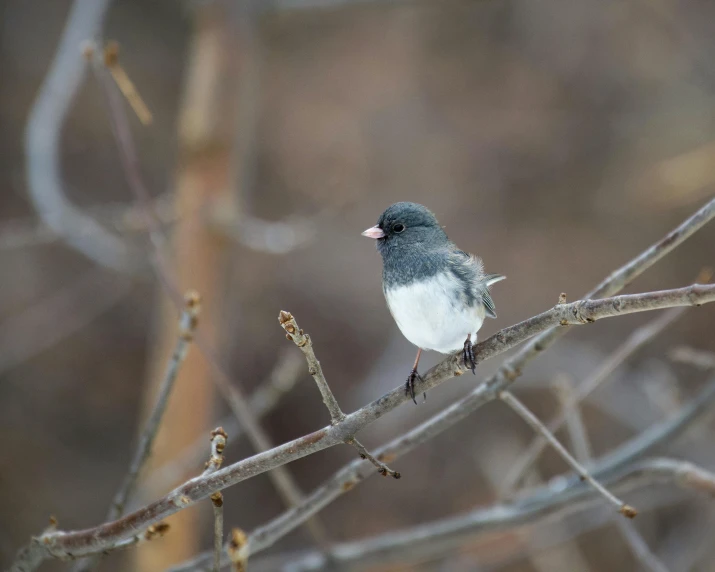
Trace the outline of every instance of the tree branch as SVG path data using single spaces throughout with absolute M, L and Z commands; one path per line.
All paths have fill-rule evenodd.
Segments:
M 712 378 L 696 398 L 669 419 L 648 429 L 620 446 L 590 468 L 593 476 L 607 482 L 635 461 L 650 453 L 654 449 L 674 439 L 703 416 L 715 402 L 715 378 Z M 316 513 L 374 473 L 365 471 L 366 463 L 354 460 L 340 470 L 308 496 L 302 505 L 290 510 L 255 530 L 250 534 L 250 545 L 252 553 L 268 548 L 298 526 L 307 518 Z M 381 458 L 393 460 L 409 452 L 453 425 L 468 414 L 473 394 L 461 400 L 405 434 L 398 437 L 376 451 Z M 204 554 L 172 569 L 172 572 L 185 572 L 199 568 L 204 570 L 212 555 Z M 560 489 L 565 489 L 581 480 L 567 476 L 552 479 L 554 486 L 558 483 Z
M 311 338 L 299 328 L 295 319 L 289 312 L 281 311 L 279 315 L 279 323 L 286 332 L 286 336 L 298 346 L 304 354 L 308 363 L 309 371 L 316 383 L 331 417 L 331 422 L 333 426 L 346 418 L 342 411 L 327 382 L 320 364 L 315 355 Z M 353 435 L 345 439 L 345 443 L 355 448 L 362 459 L 366 459 L 376 467 L 381 475 L 385 476 L 389 475 L 396 479 L 402 478 L 400 473 L 391 469 L 384 463 L 375 458 Z
M 190 291 L 185 296 L 185 308 L 179 320 L 179 333 L 177 341 L 161 383 L 155 403 L 140 437 L 138 445 L 131 462 L 128 472 L 114 497 L 106 517 L 107 521 L 116 520 L 124 513 L 125 505 L 134 490 L 140 473 L 151 452 L 155 438 L 157 434 L 181 365 L 186 357 L 189 345 L 193 338 L 197 326 L 200 309 L 200 296 L 195 292 Z M 80 572 L 92 569 L 99 563 L 100 555 L 96 556 L 80 564 L 75 568 Z
M 362 429 L 409 399 L 401 385 L 389 393 L 349 415 L 342 421 L 229 466 L 209 476 L 195 478 L 180 486 L 164 497 L 135 512 L 115 521 L 82 531 L 48 533 L 40 536 L 41 543 L 35 543 L 43 557 L 67 558 L 69 554 L 80 556 L 110 550 L 137 529 L 142 529 L 227 487 L 295 460 L 345 441 Z M 606 317 L 682 305 L 698 305 L 715 300 L 715 285 L 694 285 L 673 290 L 621 296 L 600 300 L 587 300 L 558 305 L 550 310 L 501 331 L 477 345 L 475 354 L 478 362 L 498 355 L 555 324 L 587 324 Z M 426 391 L 465 371 L 457 352 L 426 373 L 417 390 Z M 485 384 L 466 399 L 446 409 L 441 415 L 448 415 L 452 424 L 472 410 L 458 410 L 465 404 L 472 407 L 493 399 L 507 385 Z M 440 427 L 438 422 L 430 430 Z M 387 460 L 383 454 L 381 461 Z
M 574 480 L 571 485 L 564 489 L 559 488 L 558 483 L 550 483 L 511 503 L 496 504 L 487 508 L 478 508 L 468 513 L 357 541 L 335 544 L 327 556 L 312 552 L 291 563 L 290 572 L 302 572 L 327 569 L 329 559 L 330 569 L 352 569 L 351 565 L 359 564 L 361 568 L 389 563 L 410 561 L 435 555 L 435 548 L 441 554 L 453 549 L 481 534 L 506 530 L 547 519 L 563 518 L 568 515 L 592 508 L 595 499 L 593 488 Z M 652 459 L 629 467 L 624 471 L 610 478 L 608 484 L 619 491 L 626 492 L 659 484 L 670 484 L 711 495 L 715 492 L 715 475 L 689 462 L 670 459 Z M 198 568 L 181 568 L 187 572 Z
M 529 409 L 510 392 L 505 391 L 499 393 L 499 398 L 508 405 L 552 446 L 557 452 L 577 474 L 607 500 L 616 507 L 621 514 L 629 518 L 634 518 L 637 514 L 636 510 L 616 497 L 600 483 L 592 477 L 589 473 L 576 459 L 572 457 L 559 441 L 555 438 Z
M 65 196 L 60 169 L 60 137 L 62 128 L 73 100 L 84 78 L 86 65 L 79 50 L 82 42 L 97 35 L 101 30 L 104 17 L 110 2 L 106 0 L 75 0 L 72 5 L 56 53 L 29 114 L 25 134 L 26 175 L 29 195 L 37 212 L 46 226 L 62 237 L 66 243 L 98 264 L 123 272 L 135 271 L 138 264 L 123 242 L 73 205 Z
M 568 380 L 563 380 L 559 388 L 559 393 L 562 403 L 562 407 L 568 407 L 566 426 L 578 461 L 582 463 L 592 463 L 592 447 L 581 415 L 580 406 L 569 407 L 572 396 L 571 392 L 572 388 Z M 613 518 L 614 522 L 635 558 L 641 563 L 643 567 L 651 572 L 669 572 L 667 568 L 650 549 L 647 543 L 632 523 L 619 518 Z
M 633 331 L 623 345 L 616 349 L 602 364 L 599 368 L 578 386 L 564 403 L 560 411 L 546 426 L 549 432 L 554 433 L 560 429 L 567 421 L 568 413 L 601 386 L 616 369 L 622 363 L 638 350 L 682 316 L 686 308 L 681 307 L 668 310 L 645 325 Z M 506 494 L 514 489 L 523 481 L 529 470 L 549 443 L 543 436 L 537 436 L 527 447 L 514 464 L 507 472 L 504 478 L 503 490 Z

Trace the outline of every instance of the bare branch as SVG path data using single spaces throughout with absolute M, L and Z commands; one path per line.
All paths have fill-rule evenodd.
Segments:
M 551 433 L 557 432 L 567 421 L 568 413 L 606 382 L 614 371 L 627 359 L 682 316 L 686 309 L 681 307 L 668 310 L 645 325 L 633 331 L 624 344 L 618 348 L 585 380 L 575 389 L 558 414 L 546 426 Z M 505 475 L 502 490 L 506 493 L 515 489 L 523 480 L 528 473 L 530 467 L 535 463 L 548 444 L 547 440 L 542 435 L 535 438 Z
M 581 478 L 592 486 L 596 491 L 617 508 L 620 513 L 629 518 L 634 518 L 637 514 L 636 510 L 616 497 L 602 485 L 592 477 L 589 473 L 576 459 L 572 457 L 559 441 L 555 438 L 529 409 L 510 392 L 505 391 L 499 393 L 499 398 L 508 405 L 538 433 L 542 435 L 557 452 Z
M 654 449 L 673 439 L 701 418 L 715 402 L 715 378 L 713 378 L 693 401 L 672 417 L 640 434 L 620 446 L 602 459 L 591 468 L 591 474 L 605 482 L 611 482 L 634 462 L 648 454 Z M 271 546 L 298 526 L 307 518 L 316 513 L 374 473 L 367 470 L 367 463 L 356 460 L 346 465 L 307 497 L 302 505 L 290 510 L 255 530 L 250 535 L 251 554 L 254 554 Z M 383 458 L 392 460 L 409 452 L 456 423 L 455 419 L 462 412 L 453 405 L 410 431 L 396 438 L 376 451 Z M 174 568 L 171 572 L 185 572 L 210 566 L 211 553 L 200 556 Z M 582 483 L 579 477 L 567 477 L 552 478 L 552 486 L 560 491 Z M 706 493 L 708 485 L 706 481 L 702 486 Z M 464 405 L 463 400 L 454 405 Z
M 312 339 L 300 329 L 295 319 L 289 312 L 281 311 L 279 315 L 279 323 L 286 332 L 286 336 L 298 346 L 305 355 L 309 368 L 309 372 L 314 379 L 321 393 L 324 403 L 329 411 L 331 418 L 331 423 L 335 425 L 345 419 L 345 415 L 342 411 L 327 382 L 323 373 L 322 368 L 314 353 Z M 350 436 L 344 442 L 356 449 L 362 459 L 367 459 L 377 468 L 379 473 L 385 476 L 389 475 L 396 479 L 402 478 L 400 473 L 391 469 L 384 463 L 374 457 L 354 436 Z
M 133 83 L 119 61 L 119 46 L 117 42 L 109 42 L 105 50 L 104 57 L 106 66 L 110 72 L 118 87 L 128 102 L 143 125 L 148 125 L 152 123 L 153 117 L 148 108 L 136 89 Z
M 400 530 L 361 540 L 334 545 L 327 556 L 312 552 L 291 563 L 290 572 L 331 569 L 349 569 L 359 562 L 361 568 L 394 562 L 412 561 L 453 550 L 479 534 L 507 530 L 548 519 L 552 520 L 593 508 L 594 490 L 576 480 L 563 490 L 558 483 L 550 483 L 511 503 L 499 504 L 411 528 Z M 711 494 L 715 487 L 715 475 L 689 462 L 667 459 L 653 459 L 632 466 L 609 480 L 608 484 L 616 490 L 626 492 L 659 484 L 669 484 Z M 175 568 L 175 572 L 205 569 L 199 566 L 191 568 Z
M 86 64 L 79 53 L 82 42 L 99 34 L 110 0 L 74 0 L 54 58 L 29 115 L 25 133 L 26 174 L 30 199 L 43 222 L 73 248 L 98 264 L 123 272 L 134 271 L 138 265 L 122 241 L 72 205 L 64 194 L 60 165 L 60 152 L 59 145 L 62 128 L 73 100 L 84 78 Z
M 195 478 L 173 490 L 168 495 L 125 517 L 84 531 L 58 532 L 41 535 L 40 549 L 45 557 L 63 558 L 70 554 L 81 556 L 109 550 L 137 529 L 142 529 L 227 487 L 295 460 L 345 441 L 362 429 L 409 399 L 401 385 L 389 393 L 349 415 L 342 421 L 229 466 L 208 476 Z M 715 299 L 715 285 L 694 285 L 680 289 L 642 294 L 620 296 L 601 300 L 576 302 L 557 306 L 549 311 L 505 329 L 477 345 L 476 357 L 479 362 L 501 353 L 556 323 L 586 324 L 605 317 L 681 305 L 698 305 Z M 428 435 L 443 426 L 444 415 L 449 417 L 449 424 L 453 424 L 480 405 L 495 398 L 496 394 L 506 388 L 495 385 L 483 385 L 466 398 L 443 411 L 429 428 Z M 426 373 L 418 391 L 429 390 L 462 371 L 464 367 L 456 354 L 449 357 Z M 387 455 L 383 455 L 383 460 L 388 461 Z

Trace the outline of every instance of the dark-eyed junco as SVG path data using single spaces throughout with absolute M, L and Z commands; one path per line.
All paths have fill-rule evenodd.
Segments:
M 417 369 L 422 350 L 434 350 L 446 355 L 463 348 L 465 365 L 475 371 L 473 345 L 477 340 L 477 334 L 486 316 L 496 318 L 495 306 L 488 287 L 506 277 L 498 274 L 485 274 L 482 260 L 461 250 L 449 239 L 432 212 L 421 204 L 400 201 L 388 207 L 379 218 L 377 225 L 364 231 L 362 235 L 375 239 L 383 261 L 383 289 L 389 309 L 403 335 L 419 349 L 405 389 L 415 402 L 414 383 L 419 376 Z

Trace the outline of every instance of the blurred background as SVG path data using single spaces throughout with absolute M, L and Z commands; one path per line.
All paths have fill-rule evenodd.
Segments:
M 353 411 L 403 382 L 415 355 L 386 310 L 380 284 L 381 262 L 372 242 L 360 236 L 389 204 L 405 199 L 431 207 L 455 243 L 483 257 L 487 270 L 508 276 L 492 290 L 499 317 L 485 324 L 481 337 L 553 306 L 562 291 L 573 301 L 713 197 L 715 178 L 715 4 L 696 0 L 430 0 L 98 1 L 92 37 L 118 41 L 121 65 L 154 117 L 146 126 L 125 103 L 142 175 L 162 225 L 168 270 L 181 291 L 195 287 L 205 299 L 199 327 L 235 385 L 248 396 L 272 381 L 287 389 L 261 422 L 276 445 L 330 422 L 298 349 L 287 341 L 275 318 L 288 309 L 312 338 L 327 377 L 344 410 Z M 56 516 L 63 530 L 100 524 L 127 468 L 139 430 L 177 334 L 177 312 L 152 270 L 147 225 L 120 159 L 102 89 L 91 73 L 77 79 L 78 93 L 55 87 L 72 78 L 62 70 L 48 100 L 70 96 L 66 118 L 43 116 L 59 133 L 57 152 L 26 148 L 28 121 L 72 10 L 69 0 L 0 0 L 0 566 L 8 565 L 18 547 Z M 353 540 L 467 511 L 499 501 L 501 481 L 533 434 L 505 405 L 496 402 L 392 464 L 403 480 L 369 479 L 319 513 L 330 542 Z M 581 409 L 596 457 L 667 417 L 701 389 L 708 372 L 669 358 L 676 345 L 715 352 L 712 308 L 690 309 L 619 367 Z M 455 550 L 368 567 L 373 570 L 631 571 L 642 567 L 606 511 L 594 510 L 564 520 L 468 539 Z M 151 464 L 131 507 L 157 498 L 204 468 L 210 430 L 221 423 L 229 432 L 228 463 L 255 453 L 245 440 L 233 439 L 208 360 L 193 346 L 177 382 Z M 626 499 L 643 511 L 633 524 L 668 571 L 715 570 L 711 536 L 715 507 L 695 494 L 660 486 Z M 527 368 L 515 391 L 544 421 L 560 410 L 555 381 L 575 387 L 638 327 L 657 317 L 651 313 L 608 320 L 575 331 Z M 173 528 L 165 538 L 102 560 L 101 570 L 160 570 L 211 546 L 211 510 L 208 501 L 168 519 Z M 476 374 L 453 379 L 430 393 L 425 404 L 402 406 L 359 436 L 372 449 L 428 418 L 467 392 L 499 364 L 486 361 Z M 715 227 L 710 225 L 636 281 L 631 292 L 691 284 L 703 267 L 714 264 Z M 226 525 L 250 531 L 286 509 L 269 480 L 263 475 L 225 490 Z M 335 447 L 287 466 L 302 490 L 309 492 L 356 455 L 349 447 Z M 709 418 L 657 452 L 715 467 Z M 254 560 L 316 547 L 304 525 Z M 567 470 L 558 456 L 546 450 L 530 480 L 547 479 Z M 70 67 L 83 69 L 79 44 L 71 44 Z M 198 439 L 198 458 L 175 464 Z M 56 183 L 66 202 L 55 203 L 47 185 Z M 99 223 L 103 238 L 81 224 L 87 217 Z M 43 570 L 67 569 L 68 565 L 50 561 Z M 440 358 L 428 353 L 424 369 Z M 39 142 L 53 138 L 39 128 Z M 58 224 L 52 209 L 65 212 Z

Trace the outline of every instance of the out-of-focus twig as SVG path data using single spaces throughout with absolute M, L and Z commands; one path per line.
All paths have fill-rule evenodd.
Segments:
M 512 408 L 518 415 L 538 433 L 543 436 L 556 451 L 579 476 L 591 486 L 609 502 L 615 506 L 620 513 L 628 518 L 634 518 L 637 514 L 636 510 L 616 497 L 600 483 L 574 458 L 569 453 L 528 408 L 509 391 L 499 392 L 499 398 Z
M 181 365 L 186 356 L 189 345 L 194 335 L 200 310 L 200 296 L 195 292 L 188 292 L 185 297 L 185 309 L 182 313 L 179 323 L 179 333 L 175 348 L 165 372 L 156 402 L 143 430 L 128 473 L 113 500 L 108 516 L 108 520 L 118 519 L 123 513 L 125 504 L 133 490 L 140 472 L 150 454 L 155 437 L 161 423 L 172 390 Z
M 247 563 L 249 555 L 249 547 L 248 538 L 244 531 L 238 528 L 234 528 L 232 531 L 230 540 L 227 547 L 227 551 L 228 557 L 231 563 L 233 572 L 246 572 L 247 568 Z
M 221 553 L 223 545 L 223 496 L 221 491 L 217 491 L 210 496 L 212 502 L 214 518 L 214 572 L 219 572 L 220 568 Z M 227 443 L 228 436 L 221 426 L 211 432 L 211 455 L 206 468 L 201 476 L 206 476 L 214 472 L 220 468 L 223 462 L 223 453 Z
M 671 360 L 677 362 L 692 365 L 700 369 L 706 370 L 715 369 L 715 353 L 682 346 L 681 346 L 674 349 L 668 354 Z
M 309 371 L 316 383 L 331 417 L 331 424 L 336 425 L 346 418 L 328 384 L 319 361 L 315 355 L 311 338 L 300 329 L 295 319 L 289 312 L 281 311 L 279 315 L 279 323 L 286 332 L 287 337 L 297 345 L 306 357 Z M 384 463 L 374 457 L 353 435 L 348 438 L 344 442 L 357 449 L 361 458 L 366 459 L 374 465 L 383 476 L 389 475 L 396 479 L 401 477 L 400 473 L 391 469 Z
M 257 417 L 261 418 L 274 409 L 279 402 L 294 386 L 302 372 L 303 361 L 293 351 L 286 351 L 279 359 L 276 365 L 267 379 L 259 385 L 249 399 L 249 405 Z M 142 490 L 157 494 L 172 484 L 180 475 L 184 474 L 186 469 L 199 463 L 205 453 L 205 437 L 200 437 L 175 458 L 153 471 Z M 226 428 L 226 432 L 234 436 L 230 442 L 236 443 L 242 435 L 242 430 L 235 416 L 229 415 L 218 423 Z
M 64 193 L 60 165 L 60 135 L 70 107 L 85 75 L 85 65 L 80 52 L 81 43 L 99 34 L 110 0 L 74 0 L 61 39 L 50 67 L 30 112 L 25 132 L 26 175 L 29 194 L 35 209 L 47 227 L 62 237 L 66 243 L 98 264 L 123 272 L 134 272 L 138 266 L 138 259 L 121 240 L 71 204 Z
M 110 72 L 118 87 L 138 117 L 142 124 L 147 125 L 151 124 L 153 120 L 152 115 L 133 83 L 119 61 L 119 46 L 117 42 L 108 42 L 104 52 L 104 61 L 105 65 Z

